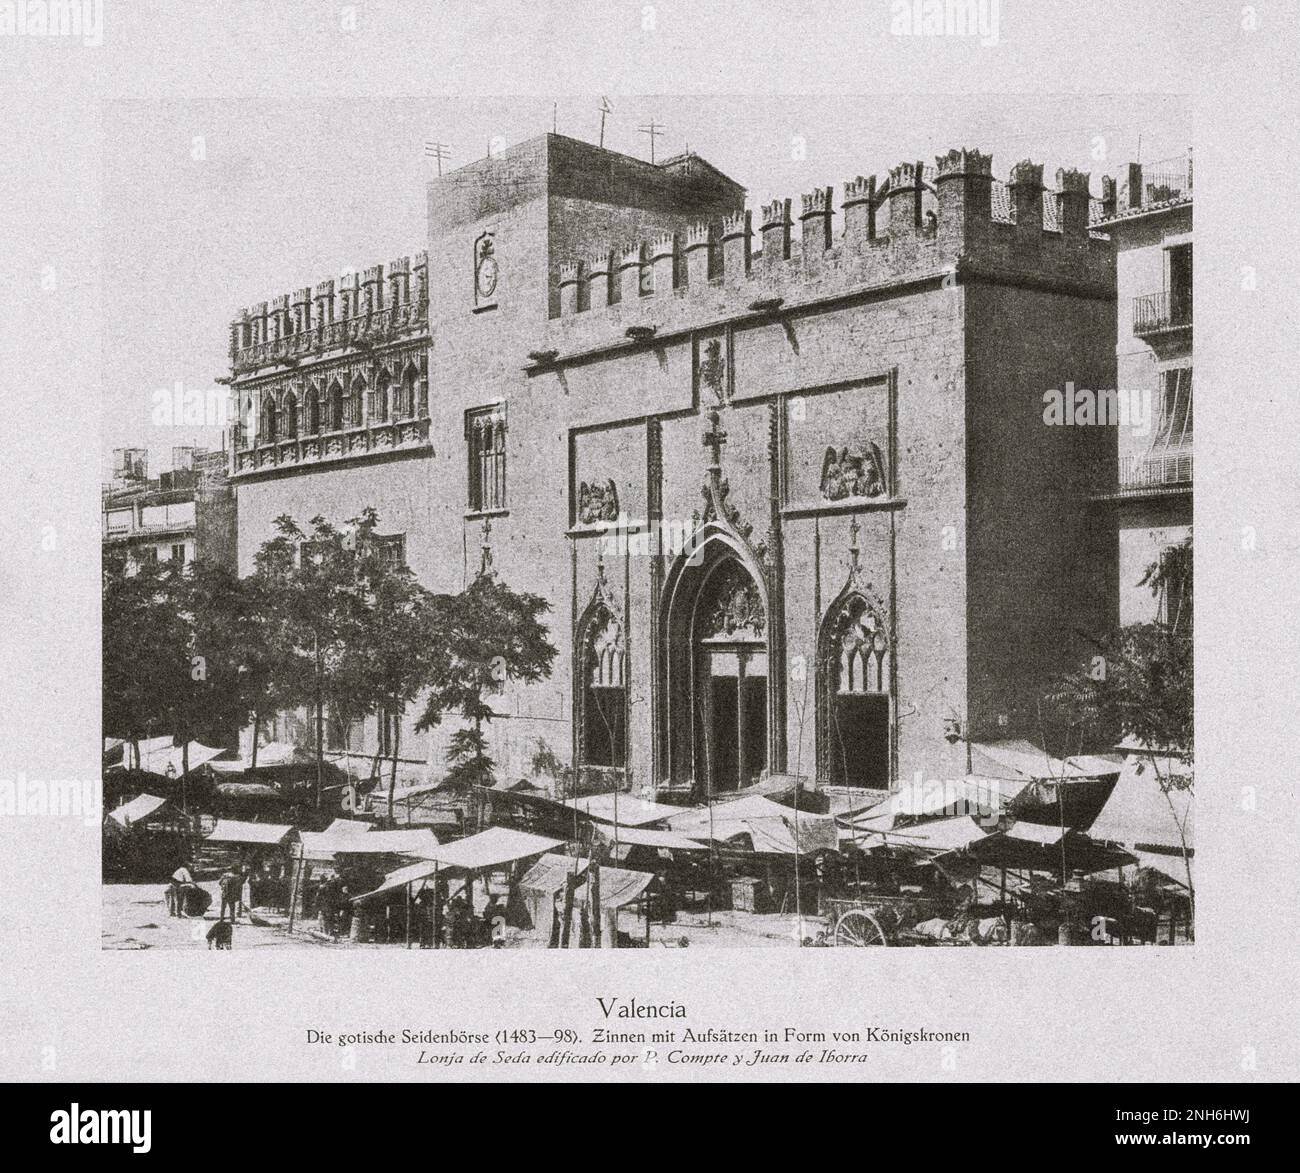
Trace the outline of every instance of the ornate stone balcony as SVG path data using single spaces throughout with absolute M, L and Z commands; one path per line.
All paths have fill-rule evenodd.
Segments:
M 369 424 L 364 426 L 276 440 L 236 451 L 234 473 L 236 478 L 306 465 L 320 465 L 397 452 L 431 449 L 430 420 L 425 416 Z
M 428 299 L 423 299 L 344 319 L 325 323 L 301 332 L 252 344 L 235 350 L 232 357 L 232 369 L 237 376 L 277 363 L 292 366 L 336 350 L 352 347 L 363 349 L 419 336 L 428 332 Z

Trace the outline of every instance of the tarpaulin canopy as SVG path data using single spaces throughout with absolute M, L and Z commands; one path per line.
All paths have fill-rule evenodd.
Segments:
M 625 869 L 606 865 L 602 865 L 599 870 L 599 893 L 601 906 L 605 909 L 619 908 L 637 900 L 656 878 L 653 873 Z M 588 885 L 592 882 L 588 872 Z
M 158 812 L 167 805 L 168 799 L 148 794 L 142 794 L 109 812 L 108 817 L 124 827 L 141 822 Z
M 267 783 L 251 782 L 218 782 L 214 787 L 216 794 L 223 798 L 278 800 L 283 798 L 281 791 L 275 786 Z
M 1191 788 L 1168 785 L 1170 778 L 1187 782 L 1191 775 L 1190 767 L 1176 758 L 1156 752 L 1132 751 L 1127 754 L 1118 780 L 1106 804 L 1090 829 L 1092 837 L 1120 843 L 1127 847 L 1153 847 L 1181 849 L 1180 824 L 1189 849 L 1194 845 L 1193 799 Z
M 1031 824 L 1019 824 L 1007 831 L 995 832 L 969 844 L 963 853 L 983 866 L 1054 873 L 1082 871 L 1088 873 L 1113 869 L 1135 863 L 1135 857 L 1124 851 L 1098 843 L 1082 833 L 1067 831 L 1063 837 L 1060 830 Z M 948 857 L 942 855 L 937 862 L 943 864 Z
M 695 839 L 676 831 L 647 829 L 638 827 L 615 827 L 608 824 L 597 824 L 596 830 L 602 839 L 611 843 L 615 841 L 622 845 L 642 846 L 654 848 L 695 851 L 707 850 L 707 845 Z
M 324 846 L 331 849 L 334 854 L 370 855 L 383 854 L 405 855 L 424 860 L 432 859 L 439 845 L 436 836 L 426 828 L 407 830 L 373 831 L 363 834 L 352 832 L 341 834 L 322 833 L 326 838 L 322 841 Z
M 1062 759 L 1054 758 L 1024 739 L 1008 739 L 995 741 L 971 743 L 973 774 L 994 778 L 1027 780 L 1042 779 L 1060 779 L 1092 777 L 1117 772 L 1120 765 L 1118 760 L 1095 755 L 1076 755 Z
M 212 832 L 205 838 L 209 841 L 255 845 L 277 845 L 287 838 L 294 829 L 287 825 L 265 824 L 223 819 L 218 821 Z
M 179 777 L 184 772 L 184 748 L 173 745 L 171 737 L 159 737 L 140 742 L 138 770 L 166 777 Z M 222 754 L 224 750 L 203 745 L 195 740 L 188 743 L 188 763 L 190 772 Z M 136 768 L 135 756 L 129 746 L 124 751 L 123 761 L 109 767 L 110 770 L 124 770 Z
M 587 858 L 553 854 L 542 855 L 527 871 L 519 881 L 520 888 L 526 893 L 535 893 L 550 896 L 563 889 L 570 874 L 584 874 L 590 862 Z
M 892 811 L 884 810 L 872 818 L 857 818 L 847 829 L 840 831 L 841 846 L 851 845 L 866 849 L 880 845 L 912 848 L 927 852 L 943 852 L 959 850 L 985 837 L 993 827 L 986 827 L 977 819 L 965 814 L 943 819 L 933 819 L 918 823 L 897 817 Z
M 723 843 L 747 835 L 755 852 L 771 854 L 804 854 L 838 847 L 838 831 L 834 817 L 798 812 L 757 794 L 714 804 L 711 811 L 708 807 L 679 810 L 669 821 L 669 828 L 693 839 Z
M 894 829 L 932 819 L 947 819 L 955 817 L 972 817 L 994 822 L 1004 805 L 1005 795 L 1001 784 L 997 779 L 972 777 L 967 778 L 926 780 L 919 778 L 901 785 L 875 805 L 839 818 L 852 826 L 868 826 L 874 829 Z
M 440 847 L 433 856 L 443 868 L 459 868 L 474 871 L 503 865 L 548 852 L 561 845 L 564 841 L 501 827 L 492 827 L 482 832 Z
M 1195 869 L 1195 860 L 1189 859 L 1185 862 L 1181 853 L 1177 855 L 1146 851 L 1133 851 L 1140 867 L 1154 869 L 1186 889 L 1189 883 L 1189 870 L 1191 883 L 1194 883 Z
M 342 818 L 335 818 L 326 829 L 324 833 L 334 835 L 367 833 L 373 829 L 373 824 L 365 821 Z
M 257 754 L 256 769 L 269 768 L 286 765 L 295 761 L 298 753 L 296 747 L 289 743 L 272 741 L 258 747 Z M 233 760 L 215 761 L 210 764 L 211 771 L 220 774 L 232 774 L 254 769 L 251 752 Z
M 1078 830 L 1088 830 L 1107 801 L 1121 768 L 1121 760 L 1116 756 L 1076 755 L 1060 759 L 1052 757 L 1022 738 L 971 744 L 972 766 L 976 773 L 1002 789 L 1007 812 L 1021 822 L 1061 825 Z
M 563 890 L 569 877 L 575 873 L 581 877 L 583 883 L 590 884 L 590 861 L 585 858 L 548 854 L 540 858 L 519 881 L 522 892 L 551 897 Z M 654 873 L 625 869 L 609 865 L 600 865 L 599 872 L 600 904 L 607 909 L 621 907 L 636 900 L 655 879 Z
M 684 808 L 655 803 L 632 795 L 611 792 L 604 794 L 581 797 L 565 800 L 563 804 L 595 820 L 629 826 L 644 826 L 666 820 L 681 813 Z
M 383 884 L 371 892 L 362 894 L 355 898 L 358 902 L 433 875 L 436 871 L 458 869 L 472 872 L 498 867 L 548 852 L 562 845 L 562 841 L 500 827 L 492 827 L 480 833 L 433 849 L 425 856 L 426 862 L 400 869 L 388 875 Z M 382 834 L 412 834 L 416 832 L 372 832 L 371 837 Z

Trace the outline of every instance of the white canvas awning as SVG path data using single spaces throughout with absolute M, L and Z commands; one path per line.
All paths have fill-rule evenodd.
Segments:
M 774 854 L 804 854 L 838 847 L 838 830 L 834 817 L 793 810 L 757 794 L 715 804 L 708 806 L 679 810 L 669 821 L 669 829 L 693 839 L 723 843 L 741 836 L 748 836 L 755 852 Z
M 165 777 L 180 777 L 184 767 L 184 752 L 183 747 L 173 745 L 171 737 L 162 737 L 140 742 L 139 770 Z M 203 745 L 195 740 L 188 743 L 188 765 L 191 772 L 222 754 L 224 750 Z M 135 756 L 129 745 L 123 750 L 123 760 L 109 767 L 113 771 L 135 768 Z
M 218 821 L 212 832 L 206 837 L 207 841 L 238 844 L 274 846 L 280 844 L 295 830 L 290 825 L 264 824 L 224 819 Z
M 158 813 L 160 809 L 167 805 L 168 799 L 148 794 L 142 794 L 110 812 L 108 817 L 124 827 L 138 823 Z
M 384 831 L 373 830 L 365 834 L 350 833 L 330 836 L 329 832 L 321 833 L 329 837 L 328 843 L 336 854 L 372 855 L 377 854 L 389 854 L 406 855 L 420 859 L 433 859 L 439 845 L 436 836 L 426 828 Z
M 665 849 L 702 851 L 708 848 L 697 839 L 676 831 L 648 829 L 637 827 L 617 827 L 604 823 L 596 825 L 596 829 L 602 840 L 612 843 L 616 841 L 620 844 Z
M 1181 850 L 1184 836 L 1189 849 L 1194 846 L 1193 794 L 1189 788 L 1167 785 L 1170 778 L 1186 780 L 1190 775 L 1190 768 L 1176 758 L 1140 751 L 1128 752 L 1114 789 L 1089 831 L 1092 838 L 1117 842 L 1129 848 L 1149 846 Z
M 597 821 L 625 826 L 644 826 L 663 821 L 682 813 L 683 807 L 660 804 L 631 795 L 611 792 L 604 794 L 587 796 L 564 800 L 565 805 Z
M 270 742 L 258 747 L 256 765 L 258 769 L 280 766 L 294 762 L 297 752 L 292 744 L 281 742 Z M 210 767 L 215 773 L 230 774 L 245 772 L 254 768 L 251 753 L 233 760 L 221 761 L 213 761 Z
M 473 872 L 491 869 L 549 852 L 562 845 L 563 841 L 494 826 L 475 835 L 445 845 L 437 846 L 422 863 L 405 867 L 389 874 L 379 887 L 353 899 L 360 901 L 429 877 L 439 870 L 452 870 Z M 382 834 L 408 834 L 404 832 L 373 832 L 372 836 Z

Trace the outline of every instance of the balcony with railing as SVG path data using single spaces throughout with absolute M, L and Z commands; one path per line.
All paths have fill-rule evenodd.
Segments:
M 428 302 L 427 298 L 333 321 L 329 321 L 299 332 L 257 342 L 235 349 L 232 358 L 234 370 L 238 374 L 276 363 L 294 365 L 303 360 L 348 347 L 363 348 L 420 336 L 428 331 Z
M 254 446 L 235 451 L 234 477 L 239 477 L 261 472 L 279 470 L 305 464 L 319 464 L 403 452 L 416 452 L 430 449 L 430 420 L 427 415 L 369 423 L 359 426 L 268 441 L 260 439 Z
M 1191 329 L 1192 324 L 1192 302 L 1189 295 L 1177 295 L 1166 290 L 1160 292 L 1136 296 L 1133 300 L 1132 311 L 1132 329 L 1135 336 L 1143 338 L 1172 331 Z
M 1098 496 L 1111 499 L 1132 497 L 1173 496 L 1191 491 L 1193 479 L 1193 455 L 1190 446 L 1139 456 L 1120 457 L 1117 487 L 1103 492 Z

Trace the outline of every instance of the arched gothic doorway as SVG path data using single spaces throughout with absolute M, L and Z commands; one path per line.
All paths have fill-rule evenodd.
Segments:
M 661 734 L 670 783 L 678 785 L 690 780 L 697 795 L 732 791 L 756 783 L 769 767 L 769 712 L 767 601 L 761 577 L 744 550 L 720 534 L 705 540 L 690 557 L 684 555 L 666 588 L 662 647 L 667 651 L 662 681 L 665 693 Z

